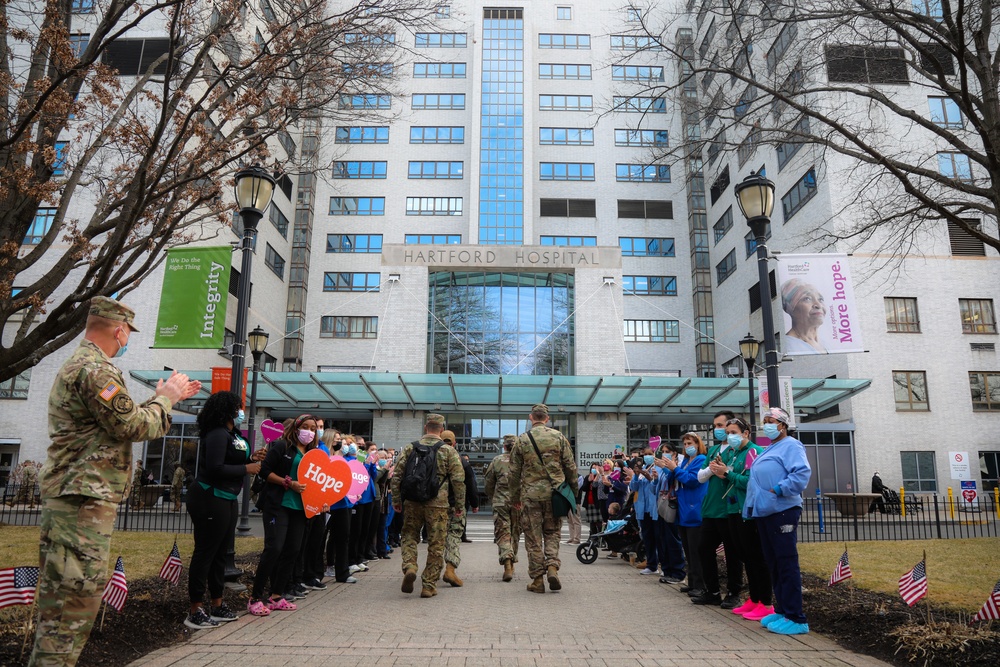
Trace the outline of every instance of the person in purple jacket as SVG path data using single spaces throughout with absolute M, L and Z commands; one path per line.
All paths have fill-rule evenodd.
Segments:
M 800 570 L 797 549 L 797 529 L 803 501 L 801 495 L 811 476 L 811 469 L 802 443 L 788 434 L 789 414 L 782 409 L 773 407 L 763 413 L 763 432 L 772 442 L 757 458 L 751 466 L 743 517 L 756 519 L 764 558 L 768 568 L 775 600 L 773 613 L 761 619 L 761 624 L 771 632 L 787 635 L 807 634 L 810 630 L 803 609 Z

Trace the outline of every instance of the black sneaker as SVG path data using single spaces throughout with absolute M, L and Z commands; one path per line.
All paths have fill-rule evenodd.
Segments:
M 210 619 L 218 623 L 222 623 L 237 620 L 237 615 L 229 609 L 224 601 L 220 606 L 211 608 Z
M 718 593 L 712 594 L 705 593 L 705 594 L 692 598 L 691 602 L 696 605 L 708 605 L 717 606 L 721 604 L 722 600 Z
M 293 588 L 295 592 L 299 597 L 299 599 L 304 599 L 305 596 L 308 595 L 309 591 L 302 583 L 293 584 Z
M 741 598 L 736 594 L 730 594 L 732 595 L 727 595 L 720 605 L 722 609 L 732 610 L 739 606 L 742 602 Z
M 282 597 L 289 601 L 293 601 L 298 600 L 305 599 L 305 595 L 299 593 L 296 589 L 292 588 L 287 591 Z
M 328 587 L 316 579 L 311 579 L 303 582 L 302 585 L 304 588 L 312 590 L 326 590 Z
M 184 625 L 192 629 L 198 630 L 203 629 L 209 629 L 218 627 L 218 623 L 210 618 L 208 614 L 206 614 L 203 608 L 199 608 L 196 612 L 188 615 L 184 621 Z

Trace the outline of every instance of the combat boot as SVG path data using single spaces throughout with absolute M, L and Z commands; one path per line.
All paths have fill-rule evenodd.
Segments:
M 454 587 L 462 587 L 464 582 L 458 576 L 454 565 L 448 563 L 442 579 Z
M 414 583 L 417 576 L 417 572 L 415 568 L 410 568 L 405 571 L 403 581 L 401 588 L 401 592 L 408 594 L 412 593 L 414 589 Z
M 527 585 L 527 590 L 531 592 L 540 593 L 545 593 L 544 581 L 542 576 L 537 576 L 539 577 L 535 577 L 531 583 Z
M 504 570 L 502 579 L 504 582 L 508 582 L 512 580 L 514 573 L 513 561 L 510 559 L 506 559 L 503 564 Z
M 437 595 L 436 589 L 425 587 L 423 587 L 420 594 L 420 598 L 429 598 L 433 597 Z
M 547 569 L 547 577 L 550 590 L 555 591 L 561 590 L 561 583 L 558 577 L 558 569 L 554 566 L 549 566 Z

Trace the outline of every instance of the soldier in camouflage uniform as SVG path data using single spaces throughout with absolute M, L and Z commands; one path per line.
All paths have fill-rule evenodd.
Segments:
M 453 506 L 458 506 L 462 509 L 460 513 L 449 513 L 447 532 L 444 551 L 445 569 L 442 579 L 454 587 L 460 587 L 465 583 L 457 574 L 456 570 L 461 562 L 460 545 L 462 541 L 462 537 L 465 532 L 467 517 L 464 505 L 464 499 L 454 499 L 449 496 L 449 501 Z M 441 433 L 442 440 L 447 446 L 455 447 L 455 435 L 451 430 L 446 430 Z
M 510 505 L 509 475 L 510 471 L 510 453 L 516 441 L 516 435 L 505 435 L 503 439 L 504 443 L 504 452 L 493 459 L 485 472 L 485 493 L 491 498 L 494 514 L 494 526 L 495 542 L 498 547 L 500 564 L 504 567 L 503 582 L 511 581 L 514 573 L 514 564 L 518 561 L 517 554 L 521 531 L 519 513 L 513 510 Z
M 402 567 L 404 575 L 401 591 L 405 593 L 412 593 L 417 573 L 417 548 L 422 528 L 426 522 L 428 538 L 428 556 L 422 575 L 421 597 L 430 598 L 437 594 L 436 587 L 443 565 L 443 555 L 449 519 L 449 514 L 456 515 L 464 512 L 465 486 L 465 474 L 456 449 L 442 443 L 440 436 L 445 427 L 445 418 L 439 414 L 431 413 L 426 416 L 425 435 L 419 440 L 419 444 L 430 446 L 441 445 L 436 456 L 438 479 L 441 484 L 437 497 L 429 501 L 421 503 L 403 499 L 401 487 L 408 457 L 413 453 L 413 445 L 409 444 L 404 447 L 395 466 L 396 473 L 392 479 L 392 497 L 395 511 L 402 511 L 404 519 L 401 533 Z M 449 491 L 455 500 L 455 506 L 449 508 Z
M 186 474 L 182 465 L 178 464 L 175 468 L 172 480 L 170 498 L 174 505 L 174 512 L 181 512 L 181 502 L 182 492 Z
M 141 459 L 135 461 L 134 471 L 131 484 L 131 504 L 134 509 L 140 509 L 143 507 L 142 498 L 142 490 L 141 492 L 143 473 L 142 462 Z
M 136 404 L 126 390 L 121 371 L 110 361 L 124 351 L 135 328 L 133 310 L 107 297 L 95 297 L 90 304 L 84 339 L 57 374 L 49 398 L 48 410 L 51 444 L 40 477 L 42 505 L 40 545 L 40 572 L 36 597 L 39 613 L 35 642 L 28 666 L 75 665 L 92 629 L 108 574 L 109 545 L 117 508 L 128 481 L 132 442 L 163 437 L 170 426 L 169 414 L 176 403 L 197 393 L 201 384 L 177 373 L 158 384 L 154 397 L 142 404 Z
M 509 484 L 512 508 L 520 513 L 529 563 L 529 575 L 533 581 L 526 587 L 530 592 L 545 593 L 543 576 L 547 576 L 550 590 L 555 591 L 562 589 L 558 571 L 561 564 L 558 554 L 562 519 L 553 514 L 551 498 L 553 491 L 566 480 L 575 494 L 577 490 L 577 467 L 568 441 L 562 433 L 547 426 L 549 415 L 547 405 L 536 404 L 529 415 L 533 426 L 528 432 L 520 435 L 511 452 Z
M 37 471 L 36 465 L 33 461 L 29 460 L 24 462 L 21 472 L 21 478 L 18 487 L 17 494 L 13 501 L 7 504 L 12 507 L 16 504 L 29 504 L 29 508 L 35 508 L 37 476 Z

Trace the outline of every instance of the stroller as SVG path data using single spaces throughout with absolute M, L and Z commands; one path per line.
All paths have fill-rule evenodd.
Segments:
M 576 555 L 579 561 L 584 564 L 592 564 L 597 560 L 602 542 L 608 548 L 615 552 L 623 554 L 634 552 L 640 560 L 644 558 L 643 544 L 638 523 L 635 518 L 631 503 L 626 503 L 622 510 L 623 520 L 615 520 L 609 521 L 608 529 L 603 532 L 592 535 L 577 548 Z

